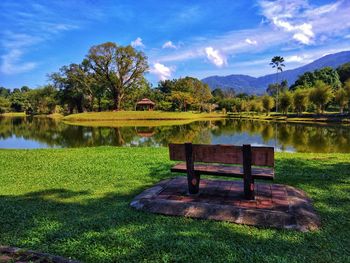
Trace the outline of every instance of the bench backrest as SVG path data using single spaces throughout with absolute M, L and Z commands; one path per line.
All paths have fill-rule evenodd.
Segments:
M 192 144 L 192 153 L 194 162 L 214 163 L 231 164 L 243 164 L 243 146 L 227 145 L 212 145 L 196 144 Z M 262 166 L 267 166 L 274 167 L 274 147 L 255 147 L 251 146 L 251 165 Z M 179 161 L 186 161 L 185 144 L 169 144 L 170 160 Z

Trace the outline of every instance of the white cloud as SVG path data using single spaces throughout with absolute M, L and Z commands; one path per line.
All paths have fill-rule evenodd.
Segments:
M 139 37 L 138 37 L 133 41 L 131 41 L 131 46 L 135 48 L 136 47 L 142 47 L 142 48 L 146 46 L 144 45 L 141 38 Z
M 293 39 L 294 39 L 303 44 L 308 45 L 311 43 L 311 39 L 307 36 L 301 33 L 297 33 L 293 35 Z
M 37 64 L 33 62 L 25 62 L 21 63 L 20 61 L 21 57 L 24 53 L 17 49 L 12 49 L 10 52 L 2 56 L 1 55 L 2 61 L 2 63 L 0 67 L 0 71 L 5 74 L 14 74 L 26 72 L 31 70 L 35 68 Z
M 247 39 L 246 37 L 245 42 L 251 45 L 257 45 L 258 44 L 256 40 L 252 40 L 248 38 Z
M 168 67 L 163 64 L 159 63 L 154 63 L 152 69 L 151 67 L 150 72 L 158 77 L 158 79 L 163 80 L 170 79 L 172 74 L 172 69 Z
M 350 1 L 338 1 L 339 5 L 332 6 L 328 5 L 312 5 L 306 0 L 279 0 L 273 1 L 269 0 L 261 1 L 258 0 L 261 8 L 263 23 L 254 28 L 227 32 L 220 35 L 213 35 L 206 37 L 196 37 L 186 43 L 184 47 L 170 54 L 166 54 L 158 51 L 150 51 L 149 56 L 153 62 L 170 63 L 207 58 L 214 63 L 214 57 L 217 64 L 225 65 L 226 61 L 225 57 L 235 55 L 238 59 L 242 56 L 253 53 L 258 54 L 264 52 L 279 50 L 285 52 L 281 55 L 288 56 L 289 52 L 297 50 L 301 48 L 297 43 L 304 45 L 313 45 L 308 52 L 315 51 L 333 46 L 338 48 L 339 44 L 334 45 L 332 42 L 339 37 L 344 38 L 349 34 L 350 24 L 349 16 L 350 10 Z M 304 58 L 304 62 L 293 62 L 303 64 L 312 58 Z M 247 43 L 251 41 L 257 41 L 257 46 Z M 235 62 L 232 62 L 229 67 L 236 71 L 240 69 L 232 68 Z M 314 14 L 313 11 L 323 14 L 321 15 Z M 222 67 L 219 72 L 225 72 Z M 212 48 L 207 50 L 208 46 Z M 210 53 L 210 60 L 208 53 Z
M 291 55 L 293 56 L 289 56 L 285 58 L 286 63 L 294 63 L 292 62 L 302 63 L 305 59 L 305 57 L 297 55 Z
M 308 45 L 312 43 L 312 39 L 313 39 L 315 35 L 313 31 L 312 30 L 312 25 L 308 23 L 304 23 L 299 25 L 293 25 L 290 23 L 286 21 L 281 20 L 280 21 L 278 17 L 273 17 L 272 21 L 276 26 L 284 29 L 285 31 L 290 32 L 295 32 L 292 38 L 303 44 Z
M 175 49 L 178 47 L 171 42 L 173 41 L 168 41 L 164 43 L 162 47 L 164 50 L 166 48 Z
M 226 64 L 226 60 L 225 56 L 220 53 L 219 50 L 217 50 L 212 47 L 206 47 L 205 50 L 206 55 L 209 60 L 214 64 L 219 67 L 220 67 Z
M 350 39 L 350 34 L 348 35 L 345 36 L 346 39 Z
M 322 7 L 312 9 L 306 0 L 300 0 L 294 1 L 288 0 L 266 1 L 264 0 L 259 2 L 262 9 L 263 15 L 277 27 L 283 29 L 284 31 L 293 33 L 292 38 L 302 44 L 306 45 L 310 45 L 313 41 L 315 34 L 313 31 L 313 26 L 311 21 L 305 22 L 299 22 L 305 20 L 311 20 L 310 17 L 315 16 L 315 13 L 323 13 L 330 12 L 337 8 L 334 6 L 320 6 Z M 314 11 L 310 13 L 311 10 Z

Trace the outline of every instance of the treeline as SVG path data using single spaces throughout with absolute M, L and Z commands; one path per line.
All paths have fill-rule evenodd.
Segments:
M 125 110 L 135 110 L 137 101 L 147 97 L 156 103 L 155 110 L 170 111 L 209 111 L 218 110 L 230 112 L 244 112 L 269 113 L 274 110 L 285 114 L 292 111 L 299 114 L 305 111 L 321 113 L 327 110 L 343 112 L 350 111 L 350 63 L 346 63 L 335 70 L 328 67 L 301 75 L 294 84 L 289 87 L 286 81 L 278 82 L 278 72 L 282 70 L 284 59 L 278 56 L 274 57 L 270 63 L 276 70 L 276 83 L 268 85 L 265 95 L 261 96 L 242 94 L 235 94 L 233 89 L 225 90 L 218 88 L 211 92 L 208 86 L 196 78 L 190 77 L 160 81 L 155 88 L 144 78 L 149 68 L 146 55 L 130 46 L 119 46 L 115 43 L 109 42 L 91 47 L 87 54 L 81 63 L 63 66 L 56 72 L 49 74 L 50 84 L 39 88 L 31 89 L 25 86 L 19 89 L 10 90 L 0 86 L 0 113 L 11 111 L 18 112 L 26 112 L 30 114 L 47 114 L 56 113 L 69 114 L 77 112 L 92 111 Z
M 270 84 L 266 91 L 266 94 L 262 96 L 249 96 L 245 94 L 239 94 L 238 96 L 230 97 L 225 96 L 223 90 L 219 88 L 213 91 L 214 99 L 219 105 L 218 109 L 223 109 L 234 112 L 251 112 L 264 113 L 268 114 L 272 111 L 277 110 L 285 114 L 289 112 L 295 112 L 299 114 L 305 111 L 310 112 L 322 113 L 327 110 L 343 112 L 345 110 L 350 111 L 350 63 L 346 63 L 335 70 L 329 67 L 324 68 L 313 72 L 307 72 L 300 76 L 292 86 L 288 87 L 288 83 L 285 80 L 280 83 Z
M 157 110 L 172 111 L 183 111 L 192 110 L 207 111 L 211 110 L 210 100 L 212 96 L 208 86 L 195 78 L 188 77 L 160 82 L 154 89 L 144 76 L 148 69 L 147 57 L 142 53 L 129 46 L 123 47 L 111 42 L 93 46 L 80 64 L 72 64 L 61 67 L 58 72 L 49 74 L 50 84 L 41 88 L 31 89 L 25 87 L 11 91 L 2 87 L 0 95 L 0 112 L 13 111 L 19 111 L 36 114 L 49 114 L 54 112 L 69 113 L 88 111 L 121 110 L 134 110 L 137 101 L 145 97 L 155 101 Z

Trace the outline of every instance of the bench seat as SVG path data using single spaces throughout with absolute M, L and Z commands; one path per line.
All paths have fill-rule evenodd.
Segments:
M 200 164 L 196 163 L 194 166 L 194 171 L 201 174 L 206 175 L 214 175 L 219 176 L 234 177 L 243 178 L 244 174 L 242 166 L 232 166 L 212 164 Z M 262 168 L 252 167 L 252 176 L 254 179 L 273 180 L 274 178 L 274 168 Z M 186 163 L 179 163 L 171 168 L 171 172 L 187 173 Z

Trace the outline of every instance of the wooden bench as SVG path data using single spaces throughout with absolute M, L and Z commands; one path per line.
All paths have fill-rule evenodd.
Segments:
M 187 143 L 183 144 L 169 144 L 170 160 L 179 161 L 184 161 L 186 162 L 177 164 L 171 168 L 171 172 L 187 173 L 189 194 L 197 194 L 199 191 L 200 175 L 208 175 L 234 177 L 243 178 L 244 182 L 244 193 L 246 198 L 251 200 L 255 199 L 254 184 L 255 179 L 274 180 L 274 147 L 253 147 L 250 145 L 237 146 L 231 145 L 205 145 Z

